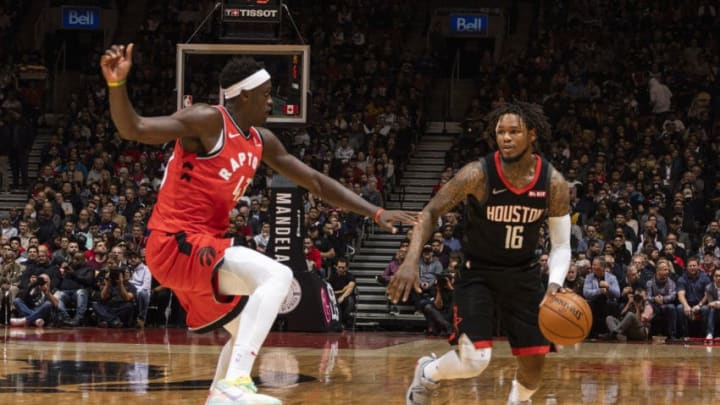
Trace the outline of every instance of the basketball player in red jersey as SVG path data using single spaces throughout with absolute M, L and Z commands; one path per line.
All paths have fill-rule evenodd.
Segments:
M 406 405 L 429 405 L 441 380 L 476 377 L 485 370 L 491 358 L 496 312 L 505 328 L 512 351 L 519 365 L 509 394 L 508 405 L 525 404 L 539 387 L 545 354 L 550 351 L 550 345 L 540 331 L 538 324 L 539 304 L 549 295 L 565 291 L 561 288 L 569 267 L 571 256 L 569 187 L 563 176 L 545 159 L 533 151 L 537 138 L 550 136 L 550 126 L 540 106 L 522 102 L 502 104 L 488 115 L 488 125 L 495 130 L 498 151 L 468 164 L 443 186 L 422 211 L 420 222 L 414 227 L 413 236 L 405 260 L 389 284 L 388 291 L 391 301 L 406 300 L 413 288 L 418 289 L 418 261 L 423 245 L 431 236 L 438 218 L 466 199 L 462 250 L 467 262 L 459 271 L 454 285 L 453 308 L 455 331 L 449 339 L 459 347 L 439 357 L 423 356 L 417 363 L 413 380 L 406 394 Z M 547 220 L 552 247 L 549 257 L 549 280 L 547 288 L 543 290 L 538 258 L 535 253 L 542 225 Z
M 192 331 L 203 332 L 223 326 L 232 336 L 221 352 L 215 376 L 206 404 L 281 404 L 280 400 L 257 392 L 250 375 L 255 358 L 274 321 L 292 280 L 292 271 L 287 267 L 253 250 L 233 245 L 233 240 L 222 237 L 229 225 L 229 212 L 243 195 L 261 161 L 329 203 L 374 219 L 379 225 L 392 230 L 394 222 L 415 223 L 415 215 L 399 211 L 386 211 L 367 202 L 331 179 L 305 165 L 288 153 L 272 131 L 258 126 L 263 125 L 272 107 L 270 74 L 251 58 L 231 59 L 219 74 L 225 105 L 196 104 L 168 116 L 144 117 L 136 113 L 126 92 L 126 80 L 132 64 L 133 44 L 109 47 L 101 58 L 101 69 L 108 86 L 111 116 L 122 138 L 131 141 L 157 145 L 176 140 L 148 227 L 151 231 L 146 248 L 147 264 L 160 283 L 172 289 L 187 312 L 187 324 Z

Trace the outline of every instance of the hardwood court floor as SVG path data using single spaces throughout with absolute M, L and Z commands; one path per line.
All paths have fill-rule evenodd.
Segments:
M 111 404 L 203 404 L 213 375 L 218 352 L 226 337 L 222 332 L 197 336 L 180 329 L 114 330 L 90 328 L 30 330 L 0 327 L 0 404 L 41 404 L 46 405 Z M 404 393 L 411 380 L 416 357 L 431 352 L 441 354 L 450 349 L 445 340 L 404 333 L 357 332 L 337 334 L 271 333 L 259 357 L 253 374 L 262 392 L 279 397 L 287 404 L 364 404 L 381 405 L 404 404 Z M 533 398 L 533 404 L 707 404 L 720 402 L 720 367 L 713 367 L 720 351 L 720 347 L 692 345 L 584 343 L 573 347 L 566 347 L 548 356 L 542 387 Z M 506 341 L 498 340 L 494 343 L 493 361 L 479 378 L 443 383 L 435 404 L 505 404 L 515 364 Z

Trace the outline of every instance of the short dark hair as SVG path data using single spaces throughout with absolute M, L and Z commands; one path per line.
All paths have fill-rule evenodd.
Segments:
M 514 114 L 519 116 L 523 121 L 528 130 L 535 130 L 539 139 L 549 140 L 551 135 L 551 126 L 541 106 L 537 104 L 519 101 L 514 102 L 505 102 L 486 115 L 486 119 L 489 127 L 493 132 L 500 117 L 507 114 Z
M 241 57 L 235 57 L 228 61 L 221 71 L 219 78 L 220 85 L 222 88 L 226 88 L 250 76 L 262 68 L 262 65 L 253 58 L 246 56 Z

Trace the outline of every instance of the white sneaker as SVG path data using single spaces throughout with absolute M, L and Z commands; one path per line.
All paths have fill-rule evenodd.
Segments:
M 709 333 L 708 335 L 707 333 L 705 340 L 712 341 L 714 339 L 713 334 Z
M 438 387 L 439 387 L 439 382 L 432 381 L 424 375 L 425 366 L 437 358 L 433 355 L 431 356 L 424 356 L 419 359 L 416 366 L 413 380 L 406 394 L 406 405 L 430 405 Z
M 37 318 L 34 323 L 36 327 L 41 328 L 39 327 L 43 327 L 45 322 L 44 321 L 42 318 Z
M 276 398 L 267 395 L 257 394 L 257 388 L 250 377 L 241 377 L 234 379 L 224 379 L 219 381 L 211 391 L 206 401 L 205 405 L 281 405 L 283 402 Z
M 22 318 L 11 318 L 10 320 L 10 324 L 11 326 L 20 327 L 25 327 L 27 323 L 25 318 L 24 317 Z
M 518 384 L 517 380 L 513 379 L 512 383 L 511 390 L 508 400 L 507 405 L 528 405 L 532 404 L 532 400 L 529 399 L 521 402 L 518 398 L 519 392 Z

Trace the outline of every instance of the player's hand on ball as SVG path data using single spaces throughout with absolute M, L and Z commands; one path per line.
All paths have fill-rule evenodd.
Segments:
M 561 286 L 555 283 L 550 283 L 547 289 L 544 297 L 539 306 L 542 306 L 549 296 L 555 295 L 557 293 L 565 293 L 569 290 L 567 290 Z
M 105 51 L 101 58 L 100 64 L 103 75 L 107 82 L 118 82 L 126 79 L 132 65 L 132 52 L 135 44 L 130 43 L 127 47 L 124 45 L 113 45 Z

